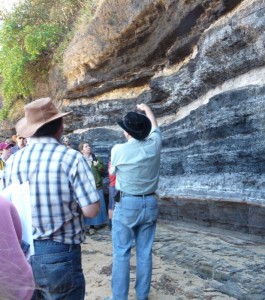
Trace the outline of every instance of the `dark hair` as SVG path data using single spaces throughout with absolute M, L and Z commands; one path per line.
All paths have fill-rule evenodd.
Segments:
M 39 128 L 33 136 L 35 137 L 48 136 L 52 136 L 56 134 L 62 124 L 63 120 L 62 116 L 61 118 L 56 119 L 46 124 Z

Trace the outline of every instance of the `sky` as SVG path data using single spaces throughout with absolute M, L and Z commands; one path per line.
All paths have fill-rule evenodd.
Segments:
M 24 0 L 0 0 L 0 12 L 1 10 L 12 11 L 12 7 L 16 4 Z M 1 29 L 2 22 L 0 18 L 0 27 Z
M 5 9 L 9 11 L 11 10 L 13 5 L 19 2 L 21 0 L 1 0 L 0 3 L 0 9 Z

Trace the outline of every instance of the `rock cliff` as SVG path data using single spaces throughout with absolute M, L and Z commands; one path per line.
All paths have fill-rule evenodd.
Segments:
M 211 0 L 104 0 L 100 5 L 94 18 L 76 34 L 64 55 L 65 94 L 61 103 L 65 110 L 70 110 L 74 112 L 67 120 L 66 132 L 75 146 L 82 140 L 90 140 L 94 150 L 107 160 L 109 150 L 115 143 L 124 141 L 122 133 L 116 122 L 126 111 L 135 110 L 136 103 L 145 102 L 151 106 L 158 119 L 163 135 L 163 146 L 161 162 L 161 178 L 158 193 L 160 197 L 160 217 L 165 219 L 190 221 L 209 226 L 216 226 L 265 236 L 265 75 L 265 2 L 261 0 Z

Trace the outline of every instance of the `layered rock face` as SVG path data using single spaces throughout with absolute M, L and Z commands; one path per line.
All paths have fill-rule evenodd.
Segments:
M 265 236 L 265 70 L 265 4 L 263 0 L 250 1 L 164 0 L 156 1 L 140 0 L 106 1 L 101 3 L 94 19 L 76 35 L 65 54 L 64 61 L 64 74 L 67 80 L 67 90 L 62 104 L 66 109 L 75 112 L 67 118 L 66 131 L 75 146 L 82 140 L 88 140 L 92 143 L 94 150 L 107 161 L 110 148 L 116 143 L 124 141 L 121 129 L 116 126 L 116 122 L 127 111 L 134 110 L 137 103 L 145 102 L 151 106 L 158 119 L 163 135 L 163 145 L 161 161 L 161 177 L 158 193 L 160 197 L 160 217 L 165 219 L 191 221 L 210 226 L 217 226 Z

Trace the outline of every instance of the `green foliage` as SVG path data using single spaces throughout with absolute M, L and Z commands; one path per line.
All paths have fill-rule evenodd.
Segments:
M 29 56 L 29 61 L 33 61 L 37 59 L 45 49 L 49 48 L 50 51 L 57 45 L 60 40 L 64 30 L 61 26 L 52 24 L 41 24 L 38 26 L 26 26 L 24 31 L 25 33 L 24 44 L 25 50 Z
M 0 76 L 3 78 L 1 86 L 1 92 L 5 101 L 0 113 L 0 119 L 6 119 L 11 103 L 18 98 L 26 98 L 31 96 L 34 91 L 36 77 L 47 75 L 53 54 L 55 50 L 68 34 L 75 16 L 84 5 L 84 1 L 78 0 L 25 0 L 11 13 L 6 13 L 3 17 L 3 24 L 0 30 Z

